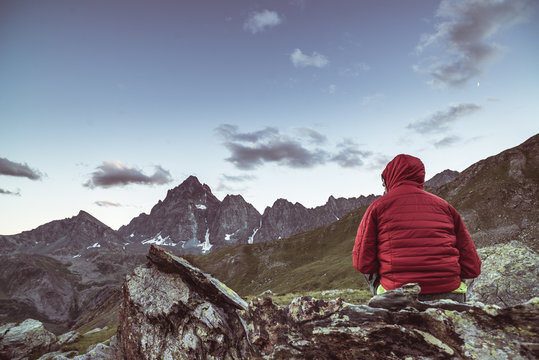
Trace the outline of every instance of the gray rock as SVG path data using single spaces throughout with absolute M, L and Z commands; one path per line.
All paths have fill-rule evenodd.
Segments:
M 76 341 L 80 338 L 80 334 L 78 332 L 74 331 L 70 331 L 70 332 L 58 336 L 57 345 L 61 347 L 61 346 L 65 345 L 70 344 Z
M 39 321 L 32 319 L 28 319 L 18 324 L 13 323 L 7 324 L 0 328 L 0 359 L 9 359 L 16 360 L 24 358 L 33 353 L 46 352 L 50 350 L 52 344 L 56 343 L 56 336 L 44 328 L 43 324 Z
M 178 358 L 185 359 L 239 359 L 251 357 L 251 351 L 242 322 L 237 310 L 247 308 L 247 304 L 236 294 L 223 284 L 198 270 L 185 261 L 153 245 L 148 256 L 149 265 L 136 268 L 132 274 L 127 276 L 124 285 L 124 297 L 120 314 L 120 322 L 117 335 L 119 357 L 130 359 Z
M 477 301 L 488 304 L 493 304 L 501 306 L 511 306 L 528 301 L 530 298 L 539 296 L 539 257 L 534 251 L 518 241 L 514 240 L 506 244 L 502 244 L 484 248 L 477 250 L 482 260 L 482 271 L 480 276 L 470 282 L 468 293 L 468 300 L 473 301 Z

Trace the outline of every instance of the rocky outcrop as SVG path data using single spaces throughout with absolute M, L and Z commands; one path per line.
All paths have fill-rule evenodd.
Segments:
M 151 246 L 148 256 L 149 261 L 147 265 L 136 268 L 134 272 L 126 277 L 123 288 L 124 294 L 120 315 L 120 321 L 117 335 L 120 358 L 131 359 L 179 358 L 184 359 L 243 359 L 250 358 L 251 350 L 243 323 L 238 310 L 247 308 L 247 304 L 231 290 L 217 280 L 195 268 L 185 261 L 157 247 Z
M 0 326 L 0 359 L 4 360 L 17 360 L 25 358 L 31 354 L 46 352 L 50 350 L 52 345 L 56 342 L 56 336 L 50 332 L 46 330 L 41 322 L 33 319 L 28 319 L 20 323 L 10 323 Z
M 456 179 L 460 172 L 456 171 L 447 169 L 437 174 L 427 181 L 425 182 L 424 187 L 426 189 L 432 189 L 437 188 L 450 182 Z
M 501 306 L 514 306 L 526 301 L 534 296 L 539 296 L 539 256 L 532 250 L 518 241 L 511 241 L 510 243 L 497 245 L 483 248 L 478 250 L 479 255 L 482 260 L 482 274 L 477 278 L 472 280 L 468 288 L 468 300 Z
M 220 205 L 215 218 L 211 227 L 210 236 L 210 242 L 217 247 L 242 243 L 253 243 L 254 236 L 260 228 L 260 213 L 240 195 L 227 195 Z
M 306 231 L 311 222 L 309 210 L 299 203 L 294 204 L 284 199 L 278 199 L 273 205 L 272 207 L 267 207 L 265 210 L 261 220 L 261 227 L 254 238 L 256 242 L 260 242 L 288 237 L 301 232 Z
M 448 300 L 423 302 L 416 299 L 420 289 L 417 284 L 411 284 L 402 289 L 392 290 L 373 298 L 368 305 L 352 305 L 341 300 L 323 301 L 308 296 L 296 298 L 287 306 L 278 306 L 269 298 L 254 298 L 248 305 L 226 286 L 192 266 L 184 260 L 153 246 L 148 255 L 149 262 L 126 278 L 118 334 L 118 359 L 143 359 L 157 357 L 191 359 L 211 358 L 216 359 L 408 359 L 428 358 L 433 359 L 531 359 L 539 356 L 539 297 L 522 304 L 503 308 L 491 305 L 467 303 L 463 304 Z

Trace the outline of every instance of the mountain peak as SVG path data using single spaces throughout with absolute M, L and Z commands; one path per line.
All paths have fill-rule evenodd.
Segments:
M 100 224 L 102 224 L 103 223 L 89 213 L 83 210 L 80 210 L 78 214 L 74 217 L 72 219 L 80 221 L 84 221 L 85 220 Z

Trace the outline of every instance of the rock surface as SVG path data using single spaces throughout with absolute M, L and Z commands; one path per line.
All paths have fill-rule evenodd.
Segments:
M 538 254 L 518 241 L 512 241 L 506 244 L 502 244 L 483 248 L 478 250 L 479 255 L 482 260 L 482 274 L 477 278 L 472 280 L 468 288 L 469 289 L 467 297 L 470 301 L 474 301 L 501 306 L 513 306 L 524 302 L 533 297 L 539 296 L 539 258 Z
M 0 359 L 4 360 L 16 360 L 24 358 L 33 353 L 44 352 L 49 351 L 56 340 L 56 336 L 50 332 L 46 330 L 41 322 L 33 319 L 28 319 L 20 323 L 9 323 L 0 327 Z
M 437 188 L 450 182 L 456 179 L 460 172 L 447 169 L 437 174 L 433 177 L 427 181 L 425 182 L 424 187 L 426 189 L 432 189 Z
M 189 359 L 248 359 L 253 358 L 274 359 L 532 359 L 539 356 L 539 297 L 522 304 L 503 308 L 497 306 L 470 303 L 462 304 L 447 300 L 423 302 L 417 300 L 419 286 L 411 283 L 402 289 L 392 290 L 371 299 L 370 306 L 348 304 L 339 299 L 331 301 L 317 300 L 309 296 L 296 298 L 287 306 L 278 306 L 269 298 L 254 298 L 248 306 L 231 290 L 190 265 L 186 261 L 153 246 L 148 256 L 149 265 L 138 268 L 126 278 L 118 334 L 118 359 L 174 358 Z
M 193 267 L 185 261 L 153 245 L 148 255 L 148 265 L 136 268 L 134 272 L 126 277 L 124 284 L 124 298 L 120 313 L 120 322 L 117 335 L 120 357 L 127 359 L 153 359 L 157 358 L 172 359 L 241 359 L 250 358 L 251 350 L 238 309 L 244 309 L 248 306 L 239 296 L 215 279 Z

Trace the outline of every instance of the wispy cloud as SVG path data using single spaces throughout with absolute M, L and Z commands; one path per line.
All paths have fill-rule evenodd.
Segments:
M 311 66 L 319 68 L 323 68 L 329 64 L 328 58 L 320 53 L 314 52 L 310 56 L 305 54 L 297 47 L 290 55 L 290 59 L 292 63 L 295 67 L 306 67 Z
M 121 207 L 122 205 L 123 204 L 107 201 L 95 201 L 94 203 L 99 206 L 102 207 Z
M 2 189 L 0 187 L 0 194 L 5 195 L 21 196 L 20 195 L 20 191 L 14 192 L 8 190 Z
M 371 68 L 368 64 L 361 62 L 360 63 L 356 63 L 351 66 L 344 68 L 343 67 L 340 71 L 340 75 L 343 76 L 348 77 L 352 77 L 354 78 L 360 76 L 361 74 L 366 72 L 370 70 Z
M 256 176 L 250 175 L 230 175 L 222 174 L 220 179 L 216 188 L 217 191 L 223 191 L 239 193 L 246 192 L 248 188 L 245 184 L 250 181 L 256 179 Z
M 458 86 L 466 83 L 483 72 L 484 68 L 500 51 L 502 47 L 492 41 L 498 33 L 507 28 L 526 19 L 532 2 L 528 0 L 473 0 L 459 1 L 443 0 L 440 4 L 436 14 L 439 22 L 435 25 L 436 29 L 433 34 L 423 34 L 416 49 L 419 53 L 423 53 L 427 50 L 434 50 L 434 54 L 428 57 L 423 65 L 417 65 L 413 68 L 418 72 L 427 74 L 432 80 L 428 83 L 434 86 Z
M 323 144 L 327 142 L 327 137 L 319 132 L 313 129 L 305 127 L 300 127 L 302 128 L 296 128 L 296 130 L 300 136 L 301 136 L 307 139 L 310 143 L 317 144 Z
M 0 175 L 4 175 L 20 177 L 25 177 L 32 180 L 38 180 L 42 178 L 43 174 L 39 171 L 31 168 L 25 163 L 18 163 L 11 161 L 6 158 L 0 158 Z
M 277 12 L 268 10 L 267 9 L 262 11 L 252 13 L 244 23 L 244 29 L 254 34 L 265 31 L 268 28 L 275 27 L 282 23 L 283 19 L 279 15 Z
M 413 122 L 407 125 L 407 128 L 421 134 L 428 133 L 439 133 L 448 130 L 451 125 L 462 117 L 476 112 L 480 110 L 481 106 L 471 103 L 462 103 L 460 104 L 451 105 L 446 109 L 438 111 L 429 116 L 425 119 Z
M 230 175 L 222 174 L 222 178 L 227 181 L 230 182 L 236 182 L 234 183 L 244 182 L 256 179 L 256 177 L 252 175 L 242 175 L 234 176 Z
M 90 188 L 101 187 L 106 188 L 116 186 L 124 186 L 130 184 L 157 185 L 170 183 L 172 180 L 170 172 L 164 169 L 160 166 L 155 166 L 155 173 L 150 176 L 144 174 L 141 170 L 125 165 L 120 162 L 103 162 L 102 166 L 98 166 L 96 170 L 91 174 L 91 178 L 85 183 L 83 185 Z
M 339 144 L 338 143 L 339 152 L 332 157 L 331 161 L 335 162 L 341 166 L 345 168 L 356 167 L 360 167 L 364 165 L 365 158 L 366 159 L 373 155 L 373 152 L 361 150 L 358 144 L 351 140 L 346 140 Z
M 461 137 L 453 135 L 451 136 L 447 136 L 440 140 L 435 142 L 434 145 L 437 148 L 449 147 L 461 141 Z
M 340 142 L 335 152 L 328 148 L 326 136 L 310 128 L 300 128 L 294 129 L 299 136 L 290 136 L 282 133 L 276 128 L 266 128 L 260 131 L 245 133 L 240 132 L 237 126 L 225 124 L 216 128 L 216 133 L 225 140 L 223 144 L 230 152 L 231 156 L 226 159 L 240 169 L 251 170 L 269 163 L 273 163 L 283 166 L 294 168 L 309 168 L 333 162 L 342 167 L 361 167 L 372 153 L 361 149 L 357 144 L 351 141 Z
M 365 96 L 362 98 L 361 105 L 366 106 L 372 103 L 377 102 L 384 98 L 385 96 L 384 94 L 380 93 L 376 93 L 371 95 Z
M 337 90 L 337 86 L 335 84 L 331 84 L 328 88 L 328 92 L 331 94 L 334 94 Z

